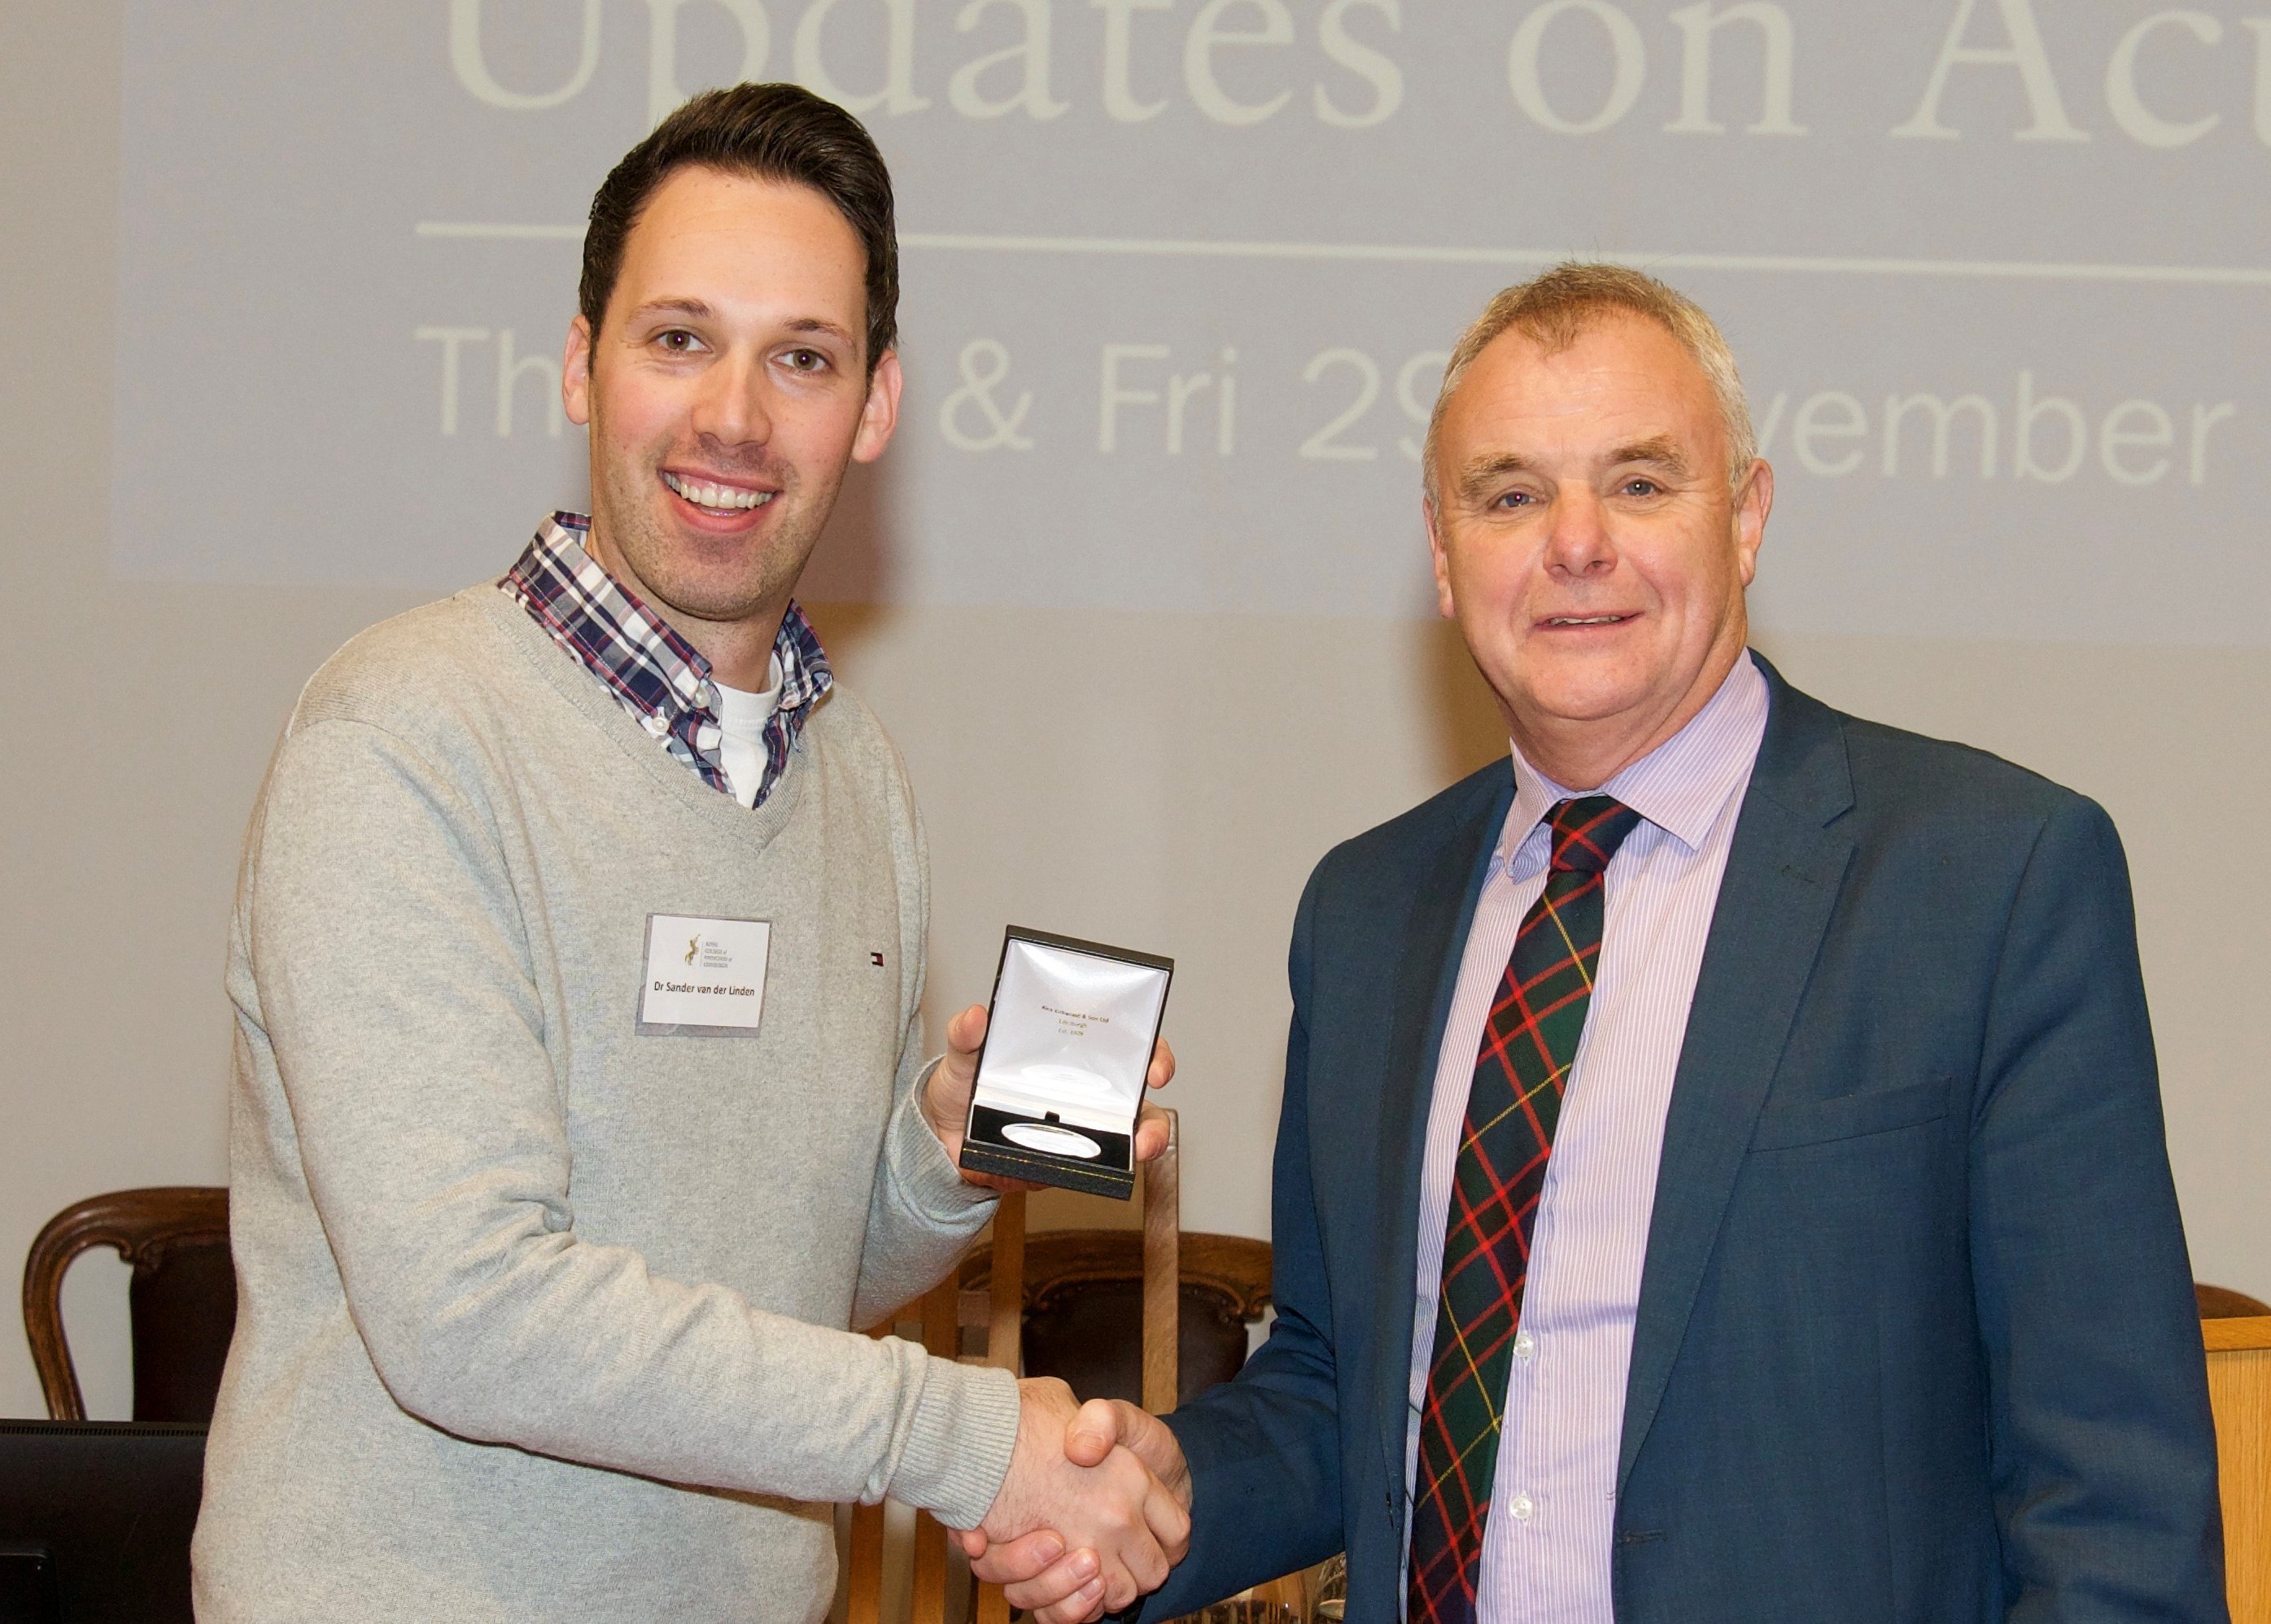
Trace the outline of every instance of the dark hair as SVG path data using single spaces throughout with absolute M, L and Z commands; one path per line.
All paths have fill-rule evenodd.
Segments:
M 798 86 L 785 83 L 744 84 L 699 94 L 674 112 L 623 157 L 594 195 L 584 245 L 578 305 L 594 338 L 619 275 L 627 239 L 652 195 L 674 171 L 690 166 L 810 187 L 833 204 L 859 236 L 865 251 L 868 370 L 897 342 L 897 263 L 892 190 L 887 168 L 867 129 L 850 113 Z

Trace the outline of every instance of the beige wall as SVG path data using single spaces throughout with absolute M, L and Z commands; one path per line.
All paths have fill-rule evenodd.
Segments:
M 8 345 L 0 384 L 0 481 L 14 696 L 0 711 L 9 926 L 0 954 L 0 1260 L 19 1259 L 43 1218 L 76 1196 L 124 1185 L 222 1181 L 228 1020 L 218 982 L 238 839 L 274 734 L 305 674 L 350 631 L 407 603 L 383 592 L 150 586 L 106 578 L 118 40 L 116 5 L 0 4 L 0 299 Z M 906 751 L 928 819 L 935 868 L 934 1006 L 983 997 L 1003 922 L 1026 922 L 1172 952 L 1180 961 L 1169 1029 L 1183 1057 L 1188 1226 L 1266 1234 L 1268 1153 L 1284 1015 L 1284 937 L 1303 875 L 1329 844 L 1401 808 L 1503 748 L 1491 711 L 1445 629 L 1427 623 L 820 607 L 840 667 L 883 715 Z M 1864 714 L 1984 745 L 2096 795 L 2112 811 L 2131 852 L 2179 1185 L 2200 1276 L 2271 1296 L 2263 1168 L 2271 1159 L 2271 1052 L 2258 969 L 2271 954 L 2269 651 L 2147 649 L 1766 635 L 1761 644 L 1802 686 Z M 123 1270 L 97 1259 L 78 1269 L 68 1305 L 95 1414 L 125 1411 Z M 20 1337 L 0 1337 L 0 1415 L 39 1412 Z M 1094 1221 L 1095 1204 L 1052 1197 L 1054 1221 Z M 247 480 L 291 477 L 289 469 L 245 468 Z

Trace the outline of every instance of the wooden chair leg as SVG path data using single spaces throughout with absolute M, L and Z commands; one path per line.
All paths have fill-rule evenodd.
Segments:
M 1024 1264 L 1026 1196 L 1024 1192 L 1010 1192 L 1001 1196 L 994 1223 L 987 1363 L 1016 1374 L 1022 1374 L 1022 1331 Z M 976 1624 L 1010 1624 L 1010 1608 L 1000 1586 L 981 1583 L 976 1587 L 974 1611 Z
M 1179 1397 L 1180 1284 L 1179 1130 L 1175 1112 L 1166 1112 L 1170 1142 L 1164 1154 L 1145 1166 L 1143 1182 L 1143 1276 L 1142 1399 L 1144 1408 L 1158 1415 L 1174 1409 Z
M 946 1531 L 928 1512 L 916 1512 L 909 1613 L 910 1624 L 945 1624 L 945 1585 L 947 1571 Z
M 886 1512 L 882 1503 L 854 1505 L 852 1514 L 849 1555 L 850 1574 L 846 1609 L 846 1624 L 881 1624 L 883 1551 Z
M 848 1565 L 845 1624 L 881 1624 L 882 1606 L 883 1559 L 887 1513 L 884 1504 L 879 1503 L 853 1505 L 846 1558 Z M 871 1338 L 890 1336 L 893 1327 L 888 1319 L 866 1331 Z
M 1024 1275 L 1026 1194 L 1019 1190 L 1001 1196 L 993 1225 L 988 1331 L 986 1357 L 988 1366 L 1022 1374 L 1022 1330 Z
M 946 1624 L 947 1529 L 926 1511 L 916 1514 L 910 1596 L 910 1624 Z M 958 1352 L 958 1282 L 949 1276 L 921 1300 L 922 1344 L 932 1355 L 952 1360 Z

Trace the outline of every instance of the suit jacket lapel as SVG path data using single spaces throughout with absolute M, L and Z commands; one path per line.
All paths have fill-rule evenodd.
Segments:
M 1620 1494 L 1664 1391 L 1752 1133 L 1830 920 L 1853 846 L 1825 827 L 1852 804 L 1842 725 L 1835 712 L 1792 689 L 1761 659 L 1771 693 L 1768 725 L 1738 822 L 1694 995 L 1669 1109 L 1636 1315 L 1618 1474 Z
M 1429 1112 L 1443 1028 L 1456 986 L 1464 945 L 1487 868 L 1513 797 L 1514 783 L 1509 762 L 1500 791 L 1420 865 L 1395 975 L 1380 1110 L 1381 1191 L 1374 1278 L 1380 1283 L 1380 1351 L 1377 1400 L 1389 1482 L 1401 1486 L 1406 1441 L 1411 1330 L 1415 1300 L 1418 1209 Z

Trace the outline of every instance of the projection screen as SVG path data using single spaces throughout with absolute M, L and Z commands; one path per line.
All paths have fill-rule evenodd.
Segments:
M 794 78 L 861 114 L 895 170 L 904 248 L 906 416 L 850 536 L 815 561 L 808 596 L 874 602 L 1401 617 L 1433 613 L 1418 524 L 1417 443 L 1448 345 L 1492 291 L 1567 256 L 1613 257 L 1663 274 L 1719 316 L 1740 358 L 1781 501 L 1754 614 L 1769 630 L 2260 645 L 2271 586 L 2263 379 L 2271 214 L 2253 205 L 2271 146 L 2271 18 L 2095 1 L 1949 0 L 1865 9 L 1814 0 L 428 0 L 400 7 L 260 0 L 224 9 L 133 0 L 127 10 L 112 573 L 123 579 L 455 587 L 498 571 L 548 507 L 583 500 L 583 447 L 555 393 L 585 208 L 611 161 L 688 93 L 743 77 Z

